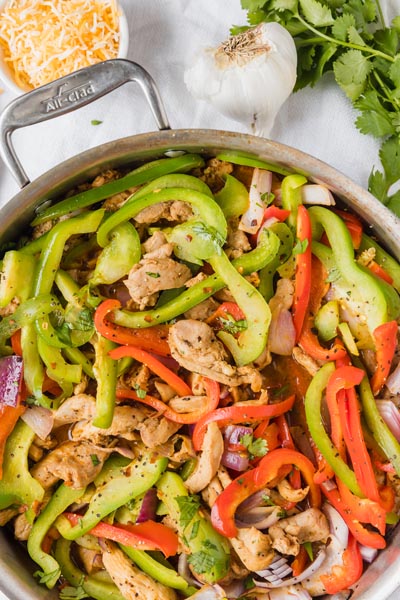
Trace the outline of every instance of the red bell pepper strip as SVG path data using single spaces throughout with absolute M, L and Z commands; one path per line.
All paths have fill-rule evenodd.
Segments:
M 346 211 L 335 208 L 331 209 L 342 218 L 351 236 L 353 244 L 354 249 L 358 249 L 360 247 L 362 239 L 363 229 L 362 223 L 360 221 L 356 216 Z
M 297 237 L 300 243 L 305 245 L 304 250 L 296 255 L 295 293 L 292 310 L 293 316 L 293 321 L 296 332 L 296 338 L 299 339 L 301 334 L 310 296 L 311 284 L 311 259 L 312 255 L 311 250 L 312 235 L 311 222 L 306 208 L 301 203 L 298 207 L 297 224 Z
M 335 407 L 336 402 L 336 409 L 330 410 L 332 431 L 331 437 L 340 454 L 344 458 L 343 438 L 351 459 L 356 478 L 361 490 L 366 497 L 376 502 L 380 501 L 379 492 L 370 456 L 365 443 L 360 418 L 360 410 L 354 386 L 359 385 L 365 374 L 363 370 L 352 366 L 343 366 L 336 369 L 329 379 L 326 391 L 326 396 L 328 407 Z
M 367 498 L 360 498 L 352 493 L 346 485 L 337 478 L 338 489 L 342 500 L 351 511 L 356 519 L 362 523 L 367 523 L 377 528 L 382 535 L 384 535 L 386 527 L 386 508 L 379 503 Z
M 201 449 L 205 432 L 209 423 L 216 422 L 221 427 L 231 424 L 248 423 L 261 420 L 282 414 L 291 409 L 294 403 L 295 397 L 294 394 L 285 400 L 276 404 L 260 405 L 247 406 L 237 405 L 217 409 L 204 415 L 196 424 L 193 432 L 192 439 L 194 448 L 197 452 Z
M 115 324 L 108 317 L 112 311 L 121 307 L 121 303 L 117 300 L 109 299 L 102 302 L 97 308 L 95 312 L 94 319 L 95 328 L 102 336 L 119 344 L 135 346 L 162 356 L 170 356 L 170 349 L 167 341 L 169 326 L 162 324 L 146 328 L 132 329 Z
M 204 378 L 204 384 L 206 388 L 208 401 L 200 411 L 195 411 L 188 413 L 178 413 L 162 401 L 157 398 L 146 394 L 146 397 L 139 397 L 137 393 L 133 390 L 123 388 L 117 389 L 116 394 L 117 398 L 129 398 L 152 407 L 166 418 L 173 422 L 185 424 L 192 424 L 196 423 L 204 416 L 213 411 L 217 408 L 219 402 L 220 390 L 218 382 Z
M 109 356 L 114 359 L 117 360 L 124 357 L 130 357 L 144 364 L 154 373 L 166 382 L 180 396 L 188 396 L 192 395 L 192 391 L 185 381 L 167 367 L 155 357 L 144 350 L 133 346 L 120 346 L 113 349 L 109 352 Z
M 347 547 L 342 556 L 343 561 L 341 565 L 334 565 L 330 573 L 328 574 L 321 575 L 320 579 L 324 586 L 327 593 L 331 595 L 335 594 L 343 590 L 348 588 L 356 582 L 361 577 L 363 570 L 363 560 L 355 537 L 350 534 Z
M 285 415 L 279 415 L 276 419 L 276 423 L 279 429 L 279 436 L 282 448 L 288 448 L 293 450 L 297 450 L 296 449 Z M 291 485 L 294 489 L 300 489 L 301 485 L 301 478 L 299 470 L 293 470 L 289 476 L 289 480 Z
M 393 279 L 389 273 L 380 265 L 374 260 L 372 260 L 367 266 L 369 270 L 382 280 L 385 281 L 391 285 L 393 284 Z
M 206 319 L 206 323 L 212 324 L 216 321 L 222 317 L 226 319 L 229 314 L 236 321 L 244 320 L 246 318 L 245 315 L 237 303 L 228 301 L 222 303 L 214 312 L 213 314 Z
M 395 320 L 384 323 L 376 328 L 373 332 L 373 336 L 376 349 L 376 360 L 377 366 L 371 380 L 371 387 L 374 395 L 377 395 L 383 386 L 388 376 L 397 345 L 397 338 L 398 326 L 397 322 Z
M 211 521 L 214 528 L 225 537 L 237 537 L 237 528 L 235 524 L 235 512 L 239 505 L 247 498 L 254 493 L 267 487 L 272 482 L 281 476 L 281 468 L 290 465 L 297 467 L 301 472 L 310 488 L 310 502 L 313 507 L 320 506 L 320 490 L 313 482 L 314 466 L 306 457 L 299 452 L 286 448 L 281 448 L 272 451 L 263 457 L 257 467 L 244 473 L 232 481 L 221 493 L 217 498 L 211 510 Z
M 300 337 L 298 343 L 307 354 L 316 360 L 323 362 L 334 360 L 345 356 L 346 351 L 343 345 L 338 338 L 331 348 L 326 348 L 321 345 L 317 335 L 313 332 L 314 322 L 314 318 L 320 308 L 323 297 L 326 295 L 329 286 L 326 284 L 327 274 L 325 267 L 319 259 L 313 255 L 311 261 L 311 286 L 310 297 L 304 322 Z
M 295 577 L 299 576 L 305 569 L 309 562 L 309 557 L 307 552 L 304 546 L 300 546 L 300 550 L 298 554 L 295 558 L 290 565 L 292 569 L 292 576 Z
M 167 557 L 175 555 L 178 550 L 179 540 L 177 534 L 170 528 L 160 523 L 150 520 L 144 522 L 132 525 L 123 525 L 125 524 L 112 525 L 104 522 L 100 522 L 88 532 L 94 536 L 111 540 L 124 545 L 133 547 L 140 550 L 160 550 Z M 81 517 L 77 514 L 73 513 L 62 513 L 68 519 L 72 525 L 77 525 Z
M 342 497 L 337 488 L 329 489 L 323 485 L 322 490 L 324 494 L 332 505 L 339 513 L 346 523 L 350 531 L 359 543 L 372 548 L 381 549 L 386 548 L 386 542 L 383 536 L 377 532 L 368 530 L 357 518 L 353 510 Z
M 11 346 L 14 353 L 18 356 L 22 356 L 21 335 L 21 329 L 16 330 L 11 337 Z

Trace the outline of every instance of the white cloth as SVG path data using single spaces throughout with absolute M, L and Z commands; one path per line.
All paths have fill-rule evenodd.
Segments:
M 199 47 L 218 44 L 228 37 L 231 25 L 246 25 L 246 13 L 241 9 L 239 0 L 121 0 L 129 21 L 130 39 L 128 58 L 140 64 L 149 71 L 158 85 L 172 128 L 210 128 L 246 132 L 246 127 L 223 116 L 210 106 L 191 97 L 183 82 L 183 71 Z M 355 114 L 349 102 L 330 77 L 326 77 L 313 89 L 305 89 L 291 96 L 280 111 L 271 134 L 271 138 L 307 152 L 334 166 L 360 184 L 366 187 L 371 168 L 378 163 L 378 142 L 371 137 L 360 134 L 354 124 Z M 29 177 L 33 179 L 65 159 L 86 149 L 114 139 L 155 129 L 155 124 L 139 89 L 130 84 L 75 113 L 18 131 L 13 138 L 16 150 Z M 0 205 L 19 191 L 17 185 L 0 160 Z M 400 13 L 400 0 L 382 0 L 387 20 Z M 5 90 L 0 96 L 0 111 L 14 98 L 13 94 Z M 103 121 L 99 126 L 91 125 L 92 120 Z M 399 598 L 399 592 L 392 595 L 392 600 Z M 0 591 L 0 600 L 4 598 Z
M 129 59 L 136 61 L 149 71 L 159 87 L 172 128 L 213 128 L 244 132 L 246 127 L 223 116 L 211 106 L 202 101 L 196 101 L 187 91 L 183 81 L 183 73 L 196 51 L 203 46 L 216 44 L 228 38 L 230 26 L 246 24 L 246 13 L 240 8 L 240 0 L 160 0 L 121 0 L 129 21 L 130 33 Z M 292 95 L 282 108 L 271 133 L 271 138 L 305 151 L 329 163 L 365 187 L 371 168 L 377 162 L 378 142 L 370 136 L 360 134 L 354 124 L 355 114 L 350 103 L 329 75 L 313 89 L 306 89 Z M 13 137 L 15 148 L 27 173 L 31 180 L 65 159 L 86 149 L 117 138 L 155 129 L 155 123 L 140 91 L 134 84 L 129 84 L 79 111 L 45 123 L 18 130 Z M 0 160 L 0 205 L 13 196 L 18 190 L 18 186 Z M 382 4 L 389 18 L 400 13 L 400 0 L 385 0 Z M 6 90 L 0 96 L 0 110 L 15 96 Z M 100 125 L 91 125 L 92 119 L 102 121 Z

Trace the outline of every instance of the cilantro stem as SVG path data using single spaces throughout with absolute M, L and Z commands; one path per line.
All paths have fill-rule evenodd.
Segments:
M 378 72 L 375 70 L 373 74 L 376 80 L 380 86 L 384 93 L 385 97 L 386 100 L 391 103 L 394 109 L 398 112 L 400 111 L 400 104 L 399 99 L 393 96 L 393 95 L 388 87 L 381 78 Z
M 325 34 L 320 31 L 316 29 L 305 20 L 301 16 L 298 12 L 293 16 L 298 20 L 308 29 L 318 36 L 318 37 L 335 44 L 341 46 L 353 49 L 359 50 L 364 53 L 367 52 L 372 56 L 378 56 L 392 62 L 395 60 L 392 56 L 378 50 L 374 49 L 367 45 L 364 46 L 343 41 L 337 39 Z
M 379 18 L 380 21 L 383 28 L 386 28 L 385 20 L 384 18 L 382 9 L 380 4 L 380 0 L 375 0 L 376 5 Z

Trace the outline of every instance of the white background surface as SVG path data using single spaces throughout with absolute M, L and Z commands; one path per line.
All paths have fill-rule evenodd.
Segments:
M 130 43 L 128 58 L 137 62 L 149 71 L 159 87 L 172 128 L 211 128 L 247 132 L 246 127 L 224 117 L 211 107 L 190 97 L 182 81 L 184 70 L 200 47 L 219 43 L 228 37 L 230 25 L 246 25 L 246 14 L 241 9 L 239 0 L 121 0 L 129 21 Z M 355 113 L 347 100 L 333 81 L 328 76 L 313 89 L 307 89 L 292 95 L 281 110 L 271 133 L 271 138 L 307 152 L 329 163 L 366 188 L 371 167 L 378 164 L 378 141 L 359 133 L 354 126 Z M 64 159 L 101 143 L 136 133 L 154 130 L 155 125 L 139 90 L 132 83 L 74 114 L 62 117 L 57 120 L 23 129 L 14 134 L 14 143 L 28 176 L 33 179 Z M 18 186 L 0 160 L 0 200 L 1 204 L 18 192 Z M 391 16 L 400 15 L 400 0 L 380 0 L 389 22 Z M 0 110 L 15 97 L 5 90 L 0 96 Z M 91 126 L 92 119 L 103 121 L 101 125 Z M 392 600 L 400 599 L 400 591 L 392 595 Z

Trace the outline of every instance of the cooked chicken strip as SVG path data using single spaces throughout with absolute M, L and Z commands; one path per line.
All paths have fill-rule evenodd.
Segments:
M 230 538 L 230 542 L 245 567 L 251 571 L 258 571 L 268 568 L 274 557 L 275 553 L 271 546 L 271 541 L 269 535 L 263 533 L 253 526 L 248 528 L 243 528 L 238 530 L 238 534 L 236 538 Z
M 159 418 L 155 417 L 150 417 L 138 425 L 138 429 L 142 440 L 145 445 L 150 448 L 154 448 L 162 444 L 166 443 L 173 434 L 181 428 L 181 424 L 170 421 L 163 417 Z
M 128 289 L 131 298 L 135 302 L 143 309 L 149 304 L 150 299 L 153 299 L 155 294 L 159 291 L 182 287 L 191 276 L 191 270 L 185 265 L 177 262 L 170 258 L 144 258 L 138 264 L 134 265 L 124 283 Z
M 200 374 L 230 386 L 237 386 L 249 383 L 254 391 L 260 391 L 262 379 L 258 370 L 250 366 L 237 367 L 230 365 L 227 361 L 228 355 L 223 345 L 215 336 L 211 327 L 203 322 L 191 319 L 177 321 L 170 329 L 168 339 L 172 355 L 179 364 L 190 371 Z
M 123 438 L 130 441 L 134 441 L 138 439 L 138 433 L 139 425 L 148 418 L 152 411 L 143 408 L 127 406 L 115 406 L 113 420 L 111 426 L 105 430 L 94 426 L 91 420 L 83 420 L 76 423 L 70 433 L 71 440 L 90 440 L 93 444 L 100 445 L 108 442 L 108 438 L 113 437 Z
M 296 555 L 300 552 L 300 545 L 306 542 L 326 541 L 330 533 L 328 520 L 322 511 L 316 508 L 311 508 L 292 516 L 281 520 L 268 529 L 268 533 L 272 541 L 272 547 L 283 554 Z
M 116 545 L 108 541 L 104 541 L 103 562 L 106 569 L 126 600 L 175 600 L 177 597 L 175 591 L 155 581 L 143 572 L 138 569 Z
M 218 470 L 224 449 L 223 436 L 216 422 L 211 422 L 208 426 L 207 430 L 205 434 L 200 457 L 194 470 L 184 483 L 191 493 L 196 493 L 204 489 L 211 481 L 215 476 Z
M 85 487 L 92 482 L 101 470 L 105 460 L 109 455 L 109 451 L 103 451 L 89 443 L 84 441 L 77 442 L 73 441 L 68 441 L 61 444 L 32 468 L 31 472 L 34 478 L 46 489 L 52 486 L 60 479 L 64 480 L 67 485 L 77 489 Z

